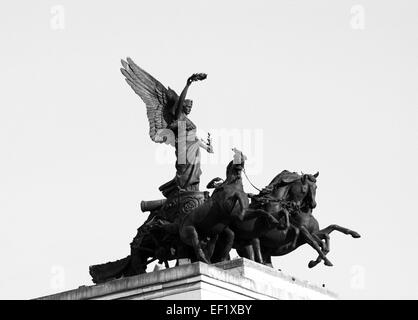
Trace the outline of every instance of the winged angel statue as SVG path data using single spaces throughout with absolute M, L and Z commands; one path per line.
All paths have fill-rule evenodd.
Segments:
M 196 136 L 196 126 L 188 117 L 191 111 L 193 102 L 189 99 L 186 99 L 188 89 L 193 82 L 206 79 L 207 75 L 203 73 L 198 73 L 194 74 L 187 79 L 186 85 L 179 96 L 169 86 L 168 89 L 152 76 L 137 65 L 128 56 L 127 60 L 121 60 L 122 64 L 121 72 L 125 76 L 125 80 L 146 105 L 147 115 L 149 123 L 149 134 L 152 140 L 157 143 L 168 143 L 174 145 L 177 159 L 176 164 L 176 174 L 174 178 L 158 188 L 166 198 L 180 190 L 191 191 L 198 191 L 201 173 L 200 164 L 200 148 L 204 148 L 208 153 L 213 153 L 213 149 L 210 142 L 207 143 Z

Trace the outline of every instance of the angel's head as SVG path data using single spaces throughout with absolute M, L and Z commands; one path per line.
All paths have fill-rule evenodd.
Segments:
M 183 105 L 183 111 L 186 115 L 190 113 L 192 108 L 193 102 L 193 101 L 189 99 L 185 99 Z

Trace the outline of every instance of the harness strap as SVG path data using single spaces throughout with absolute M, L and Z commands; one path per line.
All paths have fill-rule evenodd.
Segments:
M 245 168 L 243 168 L 243 171 L 246 178 L 252 187 L 259 191 L 260 192 L 262 191 L 258 188 L 251 182 L 246 173 Z

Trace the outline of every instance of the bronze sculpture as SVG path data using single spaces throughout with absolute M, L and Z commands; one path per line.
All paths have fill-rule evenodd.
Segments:
M 188 114 L 191 112 L 193 101 L 186 98 L 187 92 L 191 84 L 196 81 L 200 81 L 206 79 L 206 74 L 200 73 L 194 74 L 187 79 L 186 85 L 181 93 L 180 97 L 170 88 L 166 89 L 161 83 L 138 66 L 128 57 L 126 61 L 122 60 L 122 66 L 121 71 L 127 82 L 146 104 L 148 117 L 150 128 L 149 133 L 152 140 L 156 142 L 165 142 L 165 137 L 167 140 L 167 132 L 172 133 L 172 137 L 174 141 L 170 141 L 176 147 L 176 176 L 171 180 L 158 188 L 161 190 L 164 196 L 168 197 L 178 190 L 193 191 L 198 191 L 201 173 L 200 164 L 200 148 L 203 148 L 209 152 L 213 152 L 212 146 L 204 143 L 202 140 L 196 137 L 196 125 L 188 118 Z
M 234 149 L 234 159 L 227 166 L 226 179 L 216 178 L 209 182 L 207 189 L 214 189 L 211 195 L 206 191 L 199 190 L 201 172 L 200 163 L 200 147 L 213 154 L 210 140 L 206 142 L 196 137 L 196 126 L 188 117 L 192 107 L 192 101 L 185 98 L 191 83 L 206 79 L 207 74 L 197 73 L 189 77 L 179 97 L 172 89 L 164 87 L 160 82 L 128 58 L 122 64 L 121 71 L 126 81 L 145 103 L 150 127 L 149 134 L 153 142 L 170 144 L 175 147 L 176 157 L 176 176 L 158 188 L 166 198 L 153 201 L 142 201 L 141 206 L 142 211 L 150 213 L 143 225 L 139 227 L 137 233 L 130 246 L 130 255 L 117 261 L 91 266 L 90 273 L 95 283 L 100 283 L 112 279 L 146 272 L 147 264 L 156 260 L 168 267 L 168 261 L 185 258 L 206 263 L 214 263 L 229 259 L 229 252 L 234 247 L 239 255 L 261 263 L 271 263 L 271 256 L 286 255 L 307 242 L 318 254 L 318 258 L 309 262 L 309 267 L 313 267 L 322 261 L 328 266 L 333 266 L 326 256 L 329 251 L 329 235 L 334 229 L 356 238 L 361 236 L 355 231 L 335 225 L 320 229 L 317 221 L 311 213 L 316 206 L 316 182 L 318 175 L 300 174 L 284 170 L 273 179 L 270 184 L 256 195 L 246 193 L 243 188 L 241 174 L 244 169 L 246 157 L 241 151 Z
M 268 212 L 260 208 L 253 209 L 249 208 L 249 203 L 247 195 L 243 189 L 241 173 L 244 167 L 244 155 L 236 149 L 240 154 L 240 161 L 232 161 L 228 164 L 226 180 L 215 189 L 211 197 L 200 206 L 195 209 L 182 219 L 179 230 L 180 239 L 185 243 L 193 246 L 197 258 L 201 261 L 208 263 L 222 261 L 226 260 L 234 242 L 234 233 L 228 226 L 234 221 L 255 220 L 259 218 L 266 220 L 268 225 L 271 229 L 278 225 L 278 221 Z M 206 255 L 200 247 L 199 238 L 209 237 L 211 246 Z M 212 256 L 216 243 L 221 251 L 215 261 Z M 224 234 L 223 241 L 218 241 L 218 236 Z
M 256 196 L 252 196 L 254 206 L 264 206 L 278 203 L 282 206 L 285 205 L 291 213 L 289 228 L 281 229 L 273 229 L 261 235 L 260 240 L 261 251 L 263 257 L 257 262 L 267 263 L 271 263 L 271 256 L 280 256 L 290 253 L 298 247 L 306 243 L 313 247 L 318 253 L 318 257 L 315 261 L 311 261 L 308 265 L 311 268 L 317 265 L 320 261 L 324 261 L 325 265 L 332 266 L 332 263 L 325 257 L 329 250 L 329 233 L 335 230 L 350 235 L 354 238 L 359 238 L 360 236 L 357 232 L 334 224 L 322 229 L 319 228 L 319 224 L 312 214 L 313 209 L 316 207 L 316 179 L 319 173 L 313 175 L 307 174 L 300 175 L 297 173 L 284 170 L 273 179 L 271 183 Z M 247 256 L 249 251 L 242 251 L 246 248 L 238 247 L 237 249 L 241 256 Z M 236 231 L 236 236 L 239 236 L 239 230 L 232 228 Z

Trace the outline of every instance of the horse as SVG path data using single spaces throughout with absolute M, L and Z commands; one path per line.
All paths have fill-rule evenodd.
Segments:
M 236 235 L 234 247 L 239 255 L 260 263 L 264 263 L 264 259 L 261 252 L 260 237 L 264 238 L 265 234 L 271 234 L 276 235 L 276 232 L 280 232 L 280 236 L 286 239 L 287 247 L 296 247 L 301 230 L 303 231 L 303 236 L 312 247 L 324 258 L 321 249 L 315 241 L 310 234 L 305 230 L 300 222 L 296 223 L 294 217 L 290 218 L 290 212 L 294 216 L 295 208 L 299 208 L 301 202 L 306 196 L 307 187 L 304 180 L 310 175 L 299 176 L 301 175 L 284 170 L 283 172 L 276 176 L 268 186 L 261 190 L 259 195 L 247 194 L 252 200 L 250 207 L 256 208 L 260 207 L 266 210 L 278 220 L 284 219 L 284 224 L 280 227 L 256 234 L 249 232 L 253 227 L 255 220 L 250 221 L 236 222 L 231 226 Z M 303 181 L 303 193 L 296 192 L 295 185 L 299 180 Z
M 160 263 L 164 263 L 168 268 L 168 261 L 176 259 L 179 264 L 179 259 L 186 258 L 192 261 L 200 260 L 209 264 L 216 244 L 221 249 L 220 256 L 221 261 L 228 259 L 234 238 L 234 234 L 228 227 L 231 221 L 250 219 L 255 216 L 263 217 L 273 227 L 277 225 L 278 221 L 266 211 L 260 210 L 252 210 L 248 209 L 249 201 L 247 195 L 243 190 L 241 174 L 244 167 L 245 159 L 241 152 L 233 149 L 235 153 L 235 159 L 228 164 L 226 181 L 219 183 L 220 177 L 209 183 L 216 187 L 211 196 L 200 205 L 189 212 L 179 215 L 173 220 L 167 219 L 164 207 L 151 211 L 145 223 L 139 227 L 136 235 L 130 245 L 130 255 L 122 259 L 108 263 L 91 266 L 90 271 L 94 283 L 101 283 L 113 279 L 145 273 L 148 264 L 158 259 Z M 217 241 L 219 233 L 222 233 L 222 241 Z
M 313 175 L 309 174 L 303 174 L 298 178 L 294 178 L 286 184 L 281 183 L 280 175 L 284 175 L 282 171 L 272 182 L 269 186 L 273 188 L 272 197 L 279 196 L 296 204 L 299 210 L 295 210 L 290 219 L 292 225 L 299 229 L 299 234 L 293 235 L 293 239 L 289 238 L 288 232 L 280 230 L 273 230 L 267 233 L 260 239 L 263 256 L 267 263 L 271 263 L 271 256 L 279 256 L 287 254 L 306 243 L 312 246 L 318 253 L 318 258 L 314 261 L 309 261 L 308 267 L 313 267 L 323 260 L 326 266 L 333 266 L 326 256 L 329 251 L 329 234 L 333 231 L 338 231 L 350 235 L 354 238 L 359 238 L 360 234 L 355 231 L 333 224 L 323 229 L 319 229 L 319 223 L 312 214 L 313 209 L 317 206 L 316 199 L 316 180 L 319 175 L 319 172 Z
M 282 230 L 295 229 L 295 233 L 299 231 L 290 223 L 288 206 L 282 201 L 266 201 L 260 205 L 259 198 L 255 203 L 251 203 L 247 211 L 252 213 L 251 215 L 247 215 L 246 219 L 232 221 L 229 227 L 235 234 L 233 248 L 237 250 L 238 254 L 251 260 L 262 263 L 263 259 L 261 253 L 259 237 L 269 231 L 275 229 Z M 274 217 L 280 223 L 276 224 L 271 223 L 267 216 L 263 215 L 257 215 L 257 210 L 261 210 L 260 209 L 269 213 L 269 215 Z M 215 249 L 213 262 L 217 262 L 220 261 L 218 252 Z M 214 178 L 208 188 L 218 183 L 220 178 Z M 221 232 L 219 241 L 222 242 L 225 237 Z M 246 194 L 250 199 L 257 197 L 251 194 Z M 239 210 L 238 206 L 235 206 L 234 211 Z
M 332 263 L 325 257 L 329 250 L 329 233 L 335 230 L 351 235 L 355 238 L 361 237 L 358 233 L 354 231 L 334 224 L 320 230 L 318 222 L 312 214 L 312 210 L 316 207 L 316 179 L 320 173 L 312 174 L 303 174 L 301 175 L 284 170 L 272 180 L 272 182 L 257 195 L 252 197 L 256 207 L 263 200 L 269 203 L 291 203 L 293 208 L 290 208 L 290 227 L 282 229 L 272 229 L 260 236 L 259 240 L 259 244 L 244 247 L 237 245 L 235 249 L 240 256 L 246 257 L 251 259 L 253 257 L 248 253 L 255 252 L 255 260 L 259 262 L 271 264 L 271 256 L 278 256 L 288 254 L 300 246 L 307 243 L 315 249 L 318 253 L 318 258 L 314 261 L 310 261 L 308 266 L 312 267 L 322 261 L 328 266 L 332 266 Z M 234 229 L 237 238 L 240 238 L 240 229 Z
M 228 226 L 234 221 L 242 221 L 260 216 L 265 218 L 266 222 L 274 227 L 280 223 L 265 210 L 259 209 L 249 209 L 249 199 L 243 189 L 242 179 L 241 175 L 245 162 L 245 157 L 240 151 L 233 149 L 235 153 L 234 160 L 228 164 L 226 174 L 226 180 L 219 184 L 219 178 L 213 179 L 207 186 L 215 186 L 215 189 L 208 200 L 185 216 L 180 223 L 179 228 L 180 239 L 186 244 L 193 247 L 197 259 L 209 264 L 216 247 L 216 261 L 223 261 L 227 260 L 234 241 L 235 234 Z M 202 250 L 201 243 L 201 239 L 208 239 L 208 249 L 206 253 Z M 217 241 L 221 234 L 222 241 Z
M 233 248 L 236 249 L 240 256 L 242 256 L 254 261 L 262 263 L 263 261 L 261 251 L 259 237 L 273 229 L 282 230 L 286 230 L 293 227 L 290 223 L 290 215 L 288 209 L 284 206 L 277 202 L 269 202 L 262 205 L 261 209 L 267 212 L 277 220 L 279 224 L 274 224 L 270 223 L 265 216 L 252 216 L 252 218 L 243 220 L 236 220 L 231 223 L 230 228 L 235 233 Z M 257 210 L 258 205 L 256 206 L 250 204 L 248 211 L 253 210 Z M 246 195 L 251 198 L 251 193 Z

